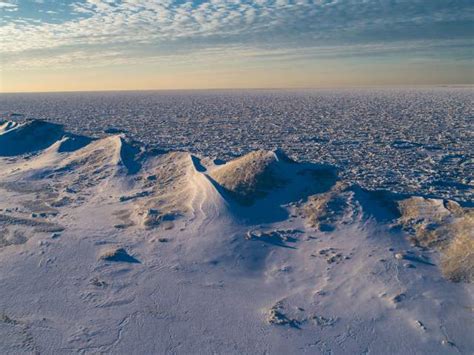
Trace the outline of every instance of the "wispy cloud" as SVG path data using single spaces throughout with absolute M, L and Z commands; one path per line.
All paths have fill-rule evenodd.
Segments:
M 217 46 L 202 48 L 172 50 L 156 54 L 152 52 L 145 54 L 140 51 L 133 51 L 125 48 L 115 47 L 94 51 L 69 48 L 51 54 L 51 51 L 34 51 L 30 54 L 20 53 L 11 53 L 6 55 L 2 70 L 35 70 L 46 67 L 59 69 L 74 68 L 92 68 L 109 67 L 115 65 L 134 65 L 153 64 L 157 66 L 164 66 L 169 69 L 175 67 L 193 67 L 206 65 L 215 67 L 237 63 L 242 67 L 252 68 L 283 63 L 291 63 L 295 65 L 311 60 L 338 59 L 374 56 L 381 58 L 391 58 L 395 56 L 401 56 L 408 51 L 418 58 L 422 57 L 426 61 L 432 61 L 437 58 L 430 58 L 432 51 L 447 52 L 458 51 L 457 61 L 471 60 L 470 52 L 461 50 L 470 44 L 464 40 L 444 40 L 442 41 L 413 41 L 409 43 L 399 41 L 388 44 L 382 42 L 365 44 L 314 46 L 296 49 L 292 48 L 278 48 L 236 45 Z

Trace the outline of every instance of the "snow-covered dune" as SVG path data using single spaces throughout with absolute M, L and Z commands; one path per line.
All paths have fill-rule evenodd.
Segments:
M 255 151 L 224 164 L 185 152 L 155 152 L 121 134 L 95 139 L 66 133 L 61 126 L 42 121 L 30 121 L 20 125 L 4 121 L 0 127 L 0 353 L 219 353 L 373 353 L 428 354 L 471 353 L 474 348 L 473 323 L 474 228 L 472 210 L 455 202 L 362 189 L 338 178 L 335 167 L 291 161 L 282 151 Z

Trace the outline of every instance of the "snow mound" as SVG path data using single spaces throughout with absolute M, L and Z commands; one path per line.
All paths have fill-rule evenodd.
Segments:
M 192 181 L 195 170 L 191 159 L 190 154 L 182 152 L 170 152 L 148 160 L 144 165 L 144 169 L 139 174 L 143 177 L 135 187 L 135 193 L 131 195 L 121 197 L 122 201 L 126 200 L 130 197 L 135 200 L 134 207 L 134 219 L 138 221 L 138 224 L 148 229 L 151 229 L 162 226 L 166 229 L 172 229 L 180 216 L 192 211 L 191 201 L 193 196 Z
M 347 206 L 346 197 L 344 194 L 347 190 L 348 186 L 344 183 L 338 182 L 328 191 L 326 192 L 309 196 L 307 200 L 300 208 L 301 214 L 305 219 L 309 227 L 318 229 L 319 230 L 324 230 L 328 228 L 333 228 L 331 225 L 336 222 L 336 219 L 342 216 L 344 210 Z
M 474 282 L 474 208 L 462 208 L 456 201 L 426 198 L 418 196 L 414 196 L 399 202 L 400 215 L 399 222 L 411 235 L 410 239 L 414 245 L 426 248 L 435 248 L 442 252 L 441 267 L 444 275 L 452 281 Z
M 218 165 L 211 169 L 208 175 L 226 193 L 243 205 L 252 205 L 255 201 L 266 197 L 271 193 L 279 194 L 278 201 L 282 203 L 295 201 L 301 198 L 305 198 L 314 193 L 326 191 L 336 182 L 337 176 L 335 169 L 331 166 L 294 162 L 279 150 L 271 151 L 257 150 L 222 165 Z
M 247 154 L 224 165 L 217 168 L 209 175 L 220 185 L 233 196 L 241 202 L 246 203 L 251 203 L 254 199 L 266 196 L 269 191 L 277 187 L 281 187 L 286 181 L 281 176 L 278 170 L 280 169 L 278 156 L 274 152 L 270 151 L 259 150 Z
M 465 212 L 455 201 L 426 198 L 419 196 L 414 196 L 403 200 L 398 203 L 400 214 L 399 222 L 404 228 L 412 233 L 412 242 L 416 245 L 424 247 L 439 247 L 444 245 L 452 238 L 451 227 L 455 220 L 464 218 Z
M 0 135 L 0 156 L 11 156 L 37 152 L 50 146 L 63 137 L 64 131 L 62 125 L 56 124 L 49 122 L 38 120 L 34 120 L 19 124 L 8 121 L 1 126 Z
M 100 259 L 107 261 L 119 262 L 134 263 L 140 263 L 137 259 L 129 254 L 128 253 L 124 248 L 119 247 L 115 247 L 113 248 L 109 248 L 102 251 L 101 252 L 99 258 Z

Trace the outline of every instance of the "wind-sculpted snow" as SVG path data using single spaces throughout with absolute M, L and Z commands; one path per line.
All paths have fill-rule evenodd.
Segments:
M 281 150 L 257 150 L 230 160 L 181 151 L 163 151 L 131 139 L 128 135 L 112 128 L 98 139 L 70 133 L 60 125 L 38 120 L 19 123 L 3 122 L 0 136 L 0 226 L 0 353 L 178 353 L 292 353 L 469 353 L 474 347 L 472 328 L 473 273 L 474 269 L 472 209 L 466 204 L 420 196 L 368 190 L 345 179 L 333 165 L 289 159 Z
M 263 91 L 139 92 L 48 94 L 0 94 L 0 114 L 19 122 L 29 117 L 41 118 L 64 124 L 74 133 L 99 136 L 105 131 L 125 131 L 134 139 L 169 150 L 182 150 L 214 158 L 229 159 L 258 149 L 269 150 L 281 148 L 291 157 L 300 160 L 338 165 L 343 179 L 370 189 L 387 189 L 394 192 L 417 193 L 464 202 L 472 201 L 473 161 L 473 138 L 474 97 L 472 87 L 462 88 L 377 89 L 292 91 Z

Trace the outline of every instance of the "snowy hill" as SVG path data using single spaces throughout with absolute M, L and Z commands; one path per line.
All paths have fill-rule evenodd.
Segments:
M 473 353 L 473 339 L 474 211 L 452 201 L 366 190 L 339 179 L 335 167 L 291 161 L 282 151 L 257 151 L 225 163 L 183 152 L 154 152 L 120 134 L 97 139 L 70 134 L 58 125 L 43 121 L 31 121 L 18 125 L 8 121 L 0 124 L 0 347 L 0 353 L 208 353 L 371 353 L 428 354 Z

